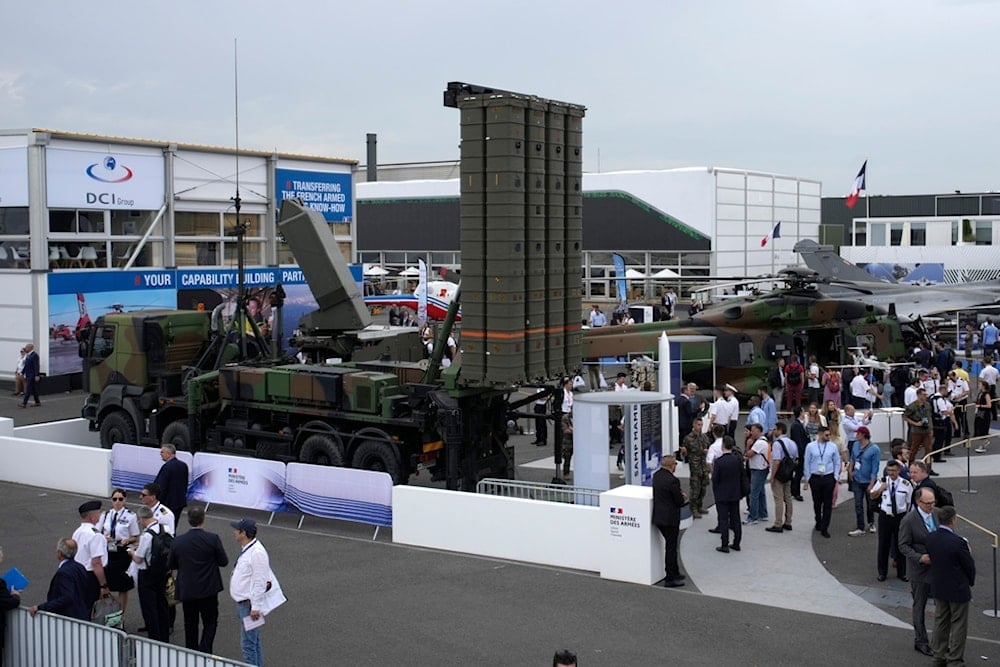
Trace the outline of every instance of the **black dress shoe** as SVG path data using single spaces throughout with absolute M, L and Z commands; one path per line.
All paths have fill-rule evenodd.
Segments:
M 929 477 L 930 476 L 940 476 L 938 475 L 940 474 L 935 471 L 932 470 L 928 472 Z
M 904 582 L 908 582 L 909 580 L 907 576 L 908 575 L 903 574 L 902 575 L 898 575 L 898 579 Z
M 711 528 L 713 529 L 708 529 L 708 532 L 715 534 L 721 534 L 721 529 L 717 528 Z
M 716 551 L 723 553 L 729 553 L 731 549 L 727 546 L 718 546 L 720 547 L 716 547 Z
M 741 551 L 741 546 L 739 545 L 734 544 L 729 547 L 732 551 L 736 551 L 737 552 Z
M 804 499 L 802 496 L 794 496 L 794 499 L 801 502 L 805 500 Z
M 883 582 L 887 579 L 886 575 L 880 574 L 876 577 L 879 582 Z
M 782 533 L 784 528 L 780 527 L 774 526 L 770 526 L 764 529 L 768 532 L 777 533 Z
M 828 531 L 822 531 L 821 533 L 822 537 L 826 538 L 830 538 L 831 536 Z
M 816 532 L 820 532 L 821 530 L 821 528 L 819 524 L 818 523 L 814 525 L 814 531 Z
M 792 525 L 790 524 L 785 524 L 781 527 L 786 531 L 791 531 L 792 529 Z
M 932 657 L 934 652 L 927 646 L 915 645 L 914 649 L 924 655 Z
M 674 579 L 676 581 L 681 581 L 686 580 L 686 575 L 682 574 L 678 574 Z
M 669 580 L 664 582 L 663 586 L 667 588 L 672 588 L 681 587 L 685 586 L 685 582 L 681 580 Z

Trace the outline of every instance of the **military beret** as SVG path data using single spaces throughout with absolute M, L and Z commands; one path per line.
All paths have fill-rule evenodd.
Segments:
M 79 506 L 78 510 L 81 515 L 97 510 L 101 510 L 101 501 L 97 500 L 92 500 L 84 503 Z

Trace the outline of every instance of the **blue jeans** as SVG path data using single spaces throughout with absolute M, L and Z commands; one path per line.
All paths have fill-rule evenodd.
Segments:
M 853 489 L 857 528 L 863 530 L 866 528 L 866 522 L 869 526 L 874 523 L 874 508 L 871 500 L 867 492 L 868 482 L 858 482 L 854 481 L 852 485 Z
M 751 469 L 751 490 L 749 498 L 749 510 L 748 521 L 768 519 L 766 502 L 765 485 L 768 473 L 767 469 L 759 470 Z
M 244 661 L 249 664 L 259 666 L 263 665 L 262 656 L 262 650 L 260 642 L 259 629 L 245 630 L 242 619 L 250 615 L 251 609 L 251 603 L 248 601 L 237 602 L 237 609 L 239 618 L 240 640 Z

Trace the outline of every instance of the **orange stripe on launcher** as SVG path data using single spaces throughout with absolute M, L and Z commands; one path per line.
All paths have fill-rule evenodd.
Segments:
M 510 333 L 492 332 L 486 332 L 464 329 L 461 334 L 463 338 L 482 339 L 519 339 L 530 334 L 556 334 L 566 332 L 580 331 L 579 325 L 567 325 L 562 327 L 541 328 L 524 330 L 517 332 Z

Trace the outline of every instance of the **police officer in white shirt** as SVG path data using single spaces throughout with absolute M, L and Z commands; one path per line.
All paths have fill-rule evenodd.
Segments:
M 948 386 L 947 384 L 948 397 L 955 409 L 955 416 L 958 426 L 958 434 L 965 439 L 969 436 L 969 432 L 966 407 L 968 404 L 968 399 L 971 393 L 971 388 L 968 382 L 957 374 L 955 370 L 950 370 L 948 374 Z
M 899 476 L 899 462 L 890 459 L 886 464 L 883 476 L 873 480 L 869 488 L 870 497 L 874 500 L 881 498 L 878 517 L 878 544 L 877 559 L 878 581 L 886 581 L 888 562 L 893 546 L 898 542 L 899 524 L 909 510 L 914 488 L 910 481 Z M 906 574 L 906 559 L 897 555 L 895 559 L 898 579 L 908 581 Z

